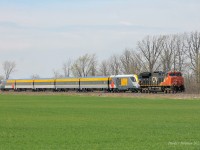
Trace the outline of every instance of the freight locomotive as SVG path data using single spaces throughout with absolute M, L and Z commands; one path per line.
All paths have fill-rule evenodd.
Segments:
M 109 92 L 119 92 L 124 91 L 122 92 L 129 91 L 133 92 L 150 93 L 162 92 L 169 93 L 184 92 L 185 89 L 184 84 L 184 79 L 182 76 L 181 72 L 170 72 L 166 73 L 161 71 L 157 71 L 152 73 L 150 72 L 141 72 L 138 77 L 136 74 L 130 75 L 116 75 L 100 77 L 88 77 L 76 78 L 48 79 L 25 79 L 11 80 L 7 80 L 1 81 L 0 85 L 0 89 L 4 91 L 8 91 L 12 90 L 17 91 L 25 91 L 29 90 L 36 91 L 45 91 L 49 90 L 56 91 L 66 91 L 70 90 L 83 91 L 88 91 L 101 90 Z
M 184 79 L 182 76 L 181 72 L 170 72 L 166 73 L 161 71 L 157 71 L 152 73 L 150 72 L 144 72 L 139 74 L 139 81 L 141 89 L 141 93 L 157 92 L 161 91 L 162 92 L 169 93 L 180 92 L 184 92 L 185 90 L 184 83 Z

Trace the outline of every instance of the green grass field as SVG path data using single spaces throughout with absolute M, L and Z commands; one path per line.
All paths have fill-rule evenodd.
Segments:
M 55 149 L 74 149 L 79 150 L 84 149 L 88 150 L 103 149 L 108 149 L 131 150 L 135 149 L 142 150 L 149 149 L 153 150 L 170 149 L 193 149 L 195 150 L 200 149 L 200 100 L 185 100 L 155 99 L 129 98 L 88 97 L 72 96 L 39 96 L 17 95 L 0 95 L 0 149 L 5 150 L 40 149 L 44 150 Z

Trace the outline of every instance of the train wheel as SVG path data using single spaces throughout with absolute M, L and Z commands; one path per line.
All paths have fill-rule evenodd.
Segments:
M 174 92 L 177 93 L 179 89 L 178 87 L 175 87 Z
M 170 89 L 173 94 L 175 91 L 175 87 L 173 86 L 172 85 Z

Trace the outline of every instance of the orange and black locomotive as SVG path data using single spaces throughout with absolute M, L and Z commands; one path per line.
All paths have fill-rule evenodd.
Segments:
M 139 74 L 139 82 L 141 90 L 142 93 L 157 92 L 173 93 L 176 92 L 184 92 L 185 89 L 184 84 L 184 79 L 181 72 L 172 71 L 167 73 L 160 71 L 156 71 L 152 73 L 150 72 L 144 72 Z

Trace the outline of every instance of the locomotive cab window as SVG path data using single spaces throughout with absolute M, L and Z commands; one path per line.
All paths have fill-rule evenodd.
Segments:
M 176 74 L 174 73 L 170 73 L 169 76 L 176 76 Z
M 175 74 L 178 76 L 182 76 L 182 74 L 180 73 Z
M 182 74 L 180 73 L 170 73 L 169 76 L 182 76 Z
M 136 79 L 134 77 L 130 77 L 130 78 L 132 82 L 136 82 Z

